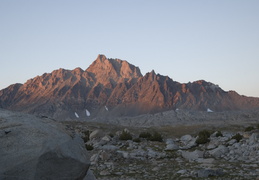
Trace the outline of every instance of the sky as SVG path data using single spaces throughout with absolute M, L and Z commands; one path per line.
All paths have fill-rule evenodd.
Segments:
M 28 0 L 0 0 L 0 90 L 14 83 L 24 83 L 29 79 L 46 72 L 49 73 L 58 68 L 72 69 L 79 67 L 85 70 L 97 58 L 98 54 L 104 54 L 108 58 L 119 58 L 139 67 L 143 75 L 152 70 L 162 75 L 168 76 L 174 80 L 183 83 L 191 82 L 202 79 L 217 84 L 225 91 L 234 90 L 242 95 L 259 97 L 259 0 L 253 0 L 154 0 L 79 0 L 75 1 L 69 0 L 46 0 L 42 1 Z

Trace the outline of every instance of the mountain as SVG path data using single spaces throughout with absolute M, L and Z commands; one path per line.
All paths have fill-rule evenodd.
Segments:
M 78 68 L 72 70 L 58 69 L 50 73 L 46 73 L 29 80 L 23 84 L 14 84 L 0 91 L 0 107 L 8 109 L 26 112 L 40 115 L 49 116 L 58 119 L 63 120 L 76 118 L 75 111 L 78 117 L 86 117 L 86 108 L 91 114 L 90 118 L 101 116 L 131 116 L 148 113 L 154 113 L 178 108 L 205 111 L 209 108 L 215 111 L 237 110 L 244 109 L 251 109 L 259 107 L 259 98 L 255 98 L 242 96 L 233 91 L 226 92 L 216 85 L 212 83 L 201 80 L 190 83 L 181 83 L 174 81 L 167 76 L 163 76 L 152 71 L 143 76 L 139 68 L 125 61 L 117 59 L 109 59 L 102 55 L 98 55 L 97 59 L 85 70 Z

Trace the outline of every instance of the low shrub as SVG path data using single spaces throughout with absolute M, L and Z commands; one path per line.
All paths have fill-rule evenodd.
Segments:
M 132 135 L 128 132 L 123 130 L 120 136 L 119 137 L 120 140 L 132 140 Z
M 151 133 L 147 132 L 142 132 L 139 134 L 139 138 L 143 138 L 147 139 L 151 138 L 152 134 L 151 136 Z
M 84 136 L 81 138 L 85 141 L 83 142 L 88 142 L 89 140 L 90 135 L 90 131 L 88 130 L 83 132 Z
M 223 135 L 221 131 L 217 131 L 216 136 L 217 137 L 223 137 Z
M 163 142 L 163 139 L 161 134 L 157 132 L 156 133 L 155 131 L 149 139 L 150 141 L 154 141 Z
M 135 138 L 134 140 L 133 138 L 133 142 L 137 142 L 137 143 L 141 142 L 140 138 Z
M 244 137 L 238 133 L 236 135 L 232 136 L 231 140 L 232 139 L 236 139 L 237 143 L 238 142 Z
M 245 128 L 245 132 L 247 132 L 251 131 L 255 129 L 253 126 L 248 126 L 250 127 Z
M 115 136 L 111 133 L 109 133 L 109 136 L 112 138 Z
M 204 144 L 210 142 L 209 136 L 210 138 L 210 132 L 206 130 L 203 130 L 199 132 L 198 137 L 196 140 L 196 143 L 199 144 Z
M 162 135 L 159 133 L 155 131 L 155 132 L 152 133 L 152 134 L 149 132 L 142 132 L 139 134 L 139 138 L 143 138 L 151 141 L 155 141 L 162 142 L 163 140 Z
M 93 145 L 91 144 L 86 144 L 86 146 L 85 146 L 88 151 L 90 151 L 94 149 Z

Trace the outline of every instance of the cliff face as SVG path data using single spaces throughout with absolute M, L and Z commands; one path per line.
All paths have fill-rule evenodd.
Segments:
M 191 83 L 183 84 L 174 81 L 168 77 L 157 74 L 153 71 L 143 76 L 139 68 L 125 61 L 117 59 L 108 59 L 103 55 L 99 55 L 95 61 L 85 70 L 78 68 L 71 70 L 59 69 L 50 73 L 46 73 L 29 80 L 24 84 L 14 84 L 0 91 L 0 105 L 4 108 L 38 114 L 46 115 L 60 119 L 74 118 L 74 112 L 78 112 L 79 116 L 83 116 L 86 108 L 92 113 L 91 117 L 104 115 L 104 106 L 116 115 L 133 115 L 156 112 L 178 108 L 200 110 L 205 110 L 209 108 L 216 111 L 228 110 L 247 109 L 255 108 L 259 107 L 259 98 L 252 98 L 239 95 L 234 91 L 226 92 L 216 85 L 212 83 L 202 80 Z

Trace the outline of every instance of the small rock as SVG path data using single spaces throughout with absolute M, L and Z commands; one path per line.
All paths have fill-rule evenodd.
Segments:
M 101 177 L 102 176 L 106 176 L 112 174 L 108 171 L 106 170 L 104 170 L 100 172 Z
M 175 173 L 179 174 L 186 174 L 187 172 L 187 170 L 183 169 L 185 170 L 180 170 Z
M 219 141 L 215 140 L 214 140 L 210 142 L 207 147 L 208 150 L 214 149 L 219 145 Z
M 232 145 L 236 143 L 238 141 L 236 139 L 232 139 L 227 143 L 230 145 Z
M 90 134 L 89 139 L 92 140 L 101 136 L 101 131 L 99 130 L 95 130 Z
M 89 169 L 87 172 L 87 173 L 83 180 L 96 180 L 96 179 L 92 171 Z
M 119 176 L 123 175 L 123 172 L 115 172 L 114 174 Z
M 154 171 L 159 171 L 161 169 L 159 167 L 155 167 L 151 170 Z
M 175 144 L 167 144 L 167 145 L 165 149 L 167 151 L 174 150 L 178 150 L 179 148 L 179 146 Z
M 97 154 L 93 154 L 90 158 L 91 165 L 92 164 L 94 164 L 98 162 L 98 159 L 99 155 Z
M 101 160 L 105 161 L 109 159 L 110 158 L 110 154 L 106 153 L 108 152 L 102 151 L 104 152 L 101 152 L 99 156 L 101 159 Z
M 200 169 L 202 170 L 198 170 L 198 177 L 201 178 L 205 178 L 213 176 L 222 176 L 224 173 L 222 169 L 215 169 L 217 170 L 211 169 Z
M 210 135 L 211 138 L 215 138 L 217 133 L 219 132 L 217 131 L 214 132 L 214 133 Z
M 125 127 L 124 132 L 129 133 L 131 132 L 126 128 Z
M 118 149 L 119 149 L 119 147 L 112 145 L 106 145 L 99 147 L 99 148 L 103 150 L 114 151 Z
M 108 141 L 107 142 L 111 141 L 111 138 L 107 135 L 105 136 L 100 140 L 104 141 Z
M 124 157 L 122 158 L 128 159 L 129 157 L 129 153 L 124 151 L 118 151 L 116 152 L 120 154 Z

